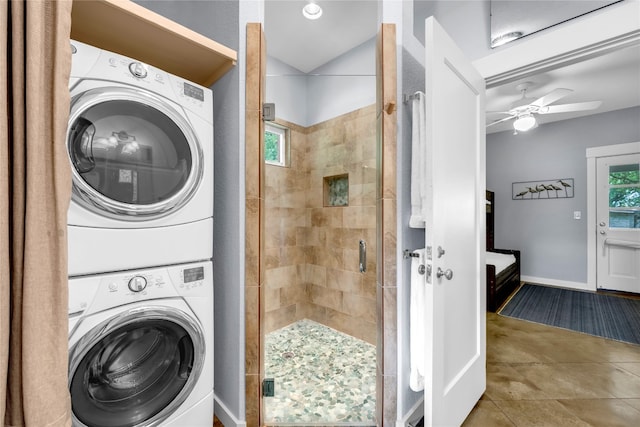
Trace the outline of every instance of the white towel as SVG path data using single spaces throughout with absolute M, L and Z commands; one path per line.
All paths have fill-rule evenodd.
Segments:
M 409 224 L 410 228 L 425 228 L 426 192 L 426 118 L 425 114 L 426 106 L 425 94 L 422 92 L 416 92 L 412 104 L 412 151 L 411 174 L 411 213 Z
M 419 265 L 425 265 L 425 249 L 420 249 L 413 251 L 420 257 L 412 257 L 411 268 L 411 273 L 410 316 L 410 380 L 410 388 L 415 391 L 422 391 L 424 387 L 425 338 L 426 333 L 424 328 L 425 314 L 425 274 L 419 274 Z

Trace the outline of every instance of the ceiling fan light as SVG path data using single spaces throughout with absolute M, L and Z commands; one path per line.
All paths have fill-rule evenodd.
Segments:
M 534 116 L 530 114 L 526 114 L 520 116 L 514 121 L 513 126 L 516 131 L 525 132 L 533 128 L 536 124 L 536 120 Z
M 313 20 L 315 20 L 321 17 L 323 12 L 321 7 L 317 4 L 312 2 L 310 2 L 304 6 L 302 10 L 303 16 L 308 19 Z

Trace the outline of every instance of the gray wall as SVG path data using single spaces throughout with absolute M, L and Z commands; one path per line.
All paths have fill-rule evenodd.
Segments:
M 626 109 L 541 125 L 531 131 L 515 135 L 510 131 L 487 135 L 487 188 L 495 192 L 495 247 L 500 248 L 520 249 L 522 258 L 521 275 L 542 279 L 549 284 L 587 284 L 587 190 L 586 149 L 592 147 L 640 141 L 640 107 Z M 513 182 L 546 180 L 556 178 L 574 178 L 574 198 L 542 200 L 512 200 L 511 189 Z M 579 211 L 583 214 L 580 220 L 573 220 L 573 211 Z
M 268 57 L 267 68 L 267 102 L 274 102 L 276 106 L 276 117 L 303 126 L 310 126 L 375 103 L 376 99 L 375 38 L 372 38 L 324 65 L 306 74 L 272 57 Z
M 413 31 L 416 38 L 424 45 L 425 29 L 424 19 L 433 15 L 471 61 L 493 53 L 490 47 L 490 0 L 461 0 L 451 1 L 413 0 L 414 14 Z
M 313 76 L 308 77 L 308 99 L 307 112 L 308 116 L 307 125 L 313 125 L 336 117 L 369 105 L 375 104 L 376 100 L 376 39 L 372 38 L 326 64 L 310 72 Z
M 267 56 L 266 102 L 275 103 L 276 109 L 276 117 L 302 126 L 307 126 L 307 113 L 308 97 L 307 82 L 308 76 L 295 68 L 273 57 Z
M 214 196 L 214 332 L 215 336 L 214 359 L 214 387 L 216 400 L 224 404 L 236 419 L 244 421 L 244 302 L 243 283 L 244 223 L 244 193 L 240 178 L 244 176 L 244 149 L 240 142 L 240 73 L 237 65 L 212 86 L 214 102 L 214 177 L 215 181 Z M 239 23 L 239 2 L 235 0 L 213 0 L 141 1 L 137 3 L 182 25 L 237 51 L 240 64 L 240 32 L 245 30 Z

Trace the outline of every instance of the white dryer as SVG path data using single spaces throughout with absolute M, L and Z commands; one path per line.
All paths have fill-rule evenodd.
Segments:
M 213 287 L 211 261 L 173 266 L 75 278 L 69 279 L 69 387 L 71 395 L 74 426 L 109 427 L 131 427 L 135 426 L 210 427 L 213 421 Z
M 73 276 L 154 266 L 208 259 L 212 258 L 213 208 L 213 109 L 212 92 L 208 89 L 141 62 L 72 40 L 72 66 L 70 82 L 71 107 L 66 143 L 72 167 L 73 189 L 68 215 L 69 253 L 69 275 Z

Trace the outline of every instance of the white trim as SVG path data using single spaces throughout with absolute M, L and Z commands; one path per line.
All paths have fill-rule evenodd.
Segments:
M 234 417 L 228 408 L 214 395 L 214 413 L 216 417 L 220 420 L 225 427 L 246 427 L 246 421 L 241 421 Z
M 586 149 L 587 165 L 587 284 L 589 289 L 596 290 L 597 286 L 596 222 L 597 224 L 596 213 L 597 209 L 596 196 L 596 162 L 599 157 L 605 157 L 630 154 L 640 152 L 640 142 L 628 143 L 588 148 Z
M 552 286 L 561 288 L 565 288 L 586 291 L 596 291 L 595 286 L 591 287 L 588 283 L 568 281 L 547 278 L 543 278 L 530 276 L 521 276 L 521 281 L 533 284 L 538 284 Z
M 509 47 L 499 49 L 493 53 L 477 60 L 473 64 L 487 81 L 487 88 L 516 80 L 523 77 L 604 54 L 624 47 L 637 44 L 640 40 L 640 0 L 630 0 L 616 4 L 565 23 L 552 30 L 540 32 L 511 43 Z
M 628 143 L 604 146 L 594 147 L 586 149 L 586 158 L 592 158 L 614 156 L 631 154 L 640 152 L 640 142 L 631 142 L 633 143 Z
M 290 153 L 289 130 L 287 127 L 273 122 L 268 122 L 264 124 L 264 131 L 278 136 L 278 160 L 265 160 L 265 164 L 282 167 L 290 167 Z
M 396 422 L 396 427 L 401 427 L 416 426 L 417 424 L 424 415 L 424 394 L 409 410 L 402 419 L 398 419 Z

